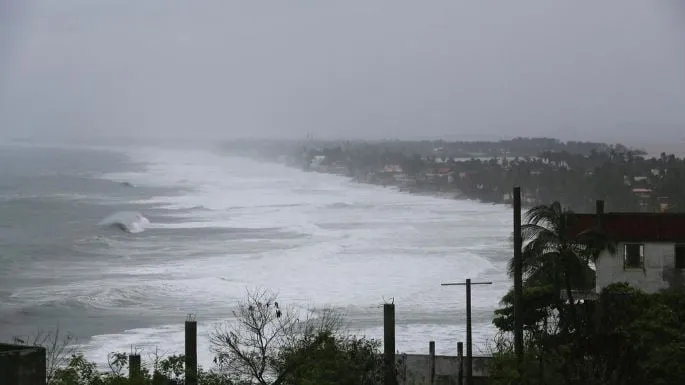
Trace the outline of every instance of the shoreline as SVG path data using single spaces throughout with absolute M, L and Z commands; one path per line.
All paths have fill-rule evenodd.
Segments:
M 643 150 L 622 145 L 591 142 L 564 142 L 549 138 L 515 138 L 493 142 L 447 142 L 440 140 L 416 142 L 407 141 L 365 142 L 337 141 L 312 141 L 293 143 L 263 142 L 248 142 L 228 143 L 221 147 L 225 152 L 258 160 L 282 164 L 301 170 L 346 176 L 358 182 L 386 186 L 391 185 L 403 192 L 450 199 L 467 199 L 483 203 L 513 205 L 513 187 L 520 186 L 522 208 L 529 208 L 558 201 L 567 209 L 576 212 L 594 212 L 597 199 L 609 200 L 611 212 L 670 212 L 685 208 L 685 201 L 678 192 L 683 188 L 675 173 L 666 175 L 667 169 L 676 168 L 681 170 L 685 161 L 666 154 L 660 154 L 659 158 L 647 158 L 650 154 Z
M 512 202 L 499 202 L 491 201 L 476 197 L 470 197 L 461 190 L 454 188 L 447 191 L 428 188 L 422 188 L 418 185 L 409 186 L 398 182 L 389 182 L 385 183 L 378 181 L 366 180 L 339 172 L 310 169 L 309 170 L 295 164 L 274 159 L 247 156 L 246 158 L 256 161 L 266 163 L 276 164 L 308 173 L 315 173 L 339 176 L 355 183 L 370 185 L 387 188 L 388 187 L 393 188 L 402 193 L 441 199 L 473 201 L 478 203 L 492 205 L 500 205 L 510 209 L 514 206 Z M 535 206 L 522 202 L 522 210 L 530 209 Z

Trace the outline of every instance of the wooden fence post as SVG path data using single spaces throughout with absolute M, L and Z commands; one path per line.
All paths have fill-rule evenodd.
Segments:
M 435 383 L 435 341 L 430 341 L 429 344 L 429 361 L 430 381 L 430 385 L 434 385 Z
M 395 354 L 395 309 L 394 304 L 386 304 L 384 306 L 384 385 L 397 385 L 396 363 Z
M 185 323 L 185 367 L 186 385 L 197 385 L 197 323 L 193 315 L 189 315 Z
M 464 371 L 464 361 L 463 346 L 463 342 L 458 342 L 457 346 L 457 350 L 459 362 L 459 370 L 458 381 L 458 385 L 463 385 Z

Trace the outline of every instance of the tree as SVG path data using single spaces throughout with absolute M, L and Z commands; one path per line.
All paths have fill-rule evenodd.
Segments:
M 558 374 L 566 378 L 587 378 L 588 374 L 580 369 L 590 342 L 594 307 L 589 304 L 580 305 L 574 300 L 573 289 L 589 289 L 594 287 L 594 272 L 588 264 L 597 258 L 601 250 L 608 249 L 613 251 L 614 247 L 598 228 L 575 235 L 575 215 L 569 210 L 563 208 L 558 201 L 549 205 L 542 205 L 531 208 L 525 215 L 525 223 L 522 227 L 524 288 L 523 295 L 523 321 L 527 339 L 531 347 L 527 349 L 527 360 L 533 360 L 537 367 L 532 369 L 538 383 L 547 377 L 542 368 L 561 370 Z M 493 322 L 501 331 L 508 332 L 513 331 L 513 293 L 511 290 L 502 300 L 503 308 L 496 310 Z M 513 275 L 513 259 L 508 267 Z M 562 300 L 562 290 L 569 301 Z
M 337 335 L 324 330 L 320 335 L 306 337 L 297 344 L 282 350 L 279 354 L 279 366 L 283 368 L 295 367 L 295 369 L 288 372 L 284 378 L 283 384 L 292 385 L 316 385 L 320 384 L 335 385 L 370 385 L 379 384 L 383 367 L 381 356 L 379 352 L 380 342 L 352 336 Z M 311 350 L 312 339 L 322 338 L 321 343 Z M 297 365 L 290 365 L 293 361 Z
M 594 272 L 589 266 L 590 261 L 595 261 L 601 251 L 605 249 L 614 250 L 613 244 L 599 231 L 589 231 L 582 234 L 572 234 L 575 222 L 575 216 L 573 212 L 563 208 L 559 202 L 555 202 L 550 205 L 539 205 L 528 210 L 525 216 L 526 223 L 522 226 L 522 237 L 525 245 L 523 251 L 523 270 L 526 284 L 530 286 L 535 285 L 551 285 L 556 293 L 560 293 L 563 286 L 570 304 L 574 304 L 573 289 L 590 289 L 594 287 Z M 574 321 L 574 306 L 570 306 L 571 321 Z M 513 272 L 513 259 L 510 263 L 510 271 Z
M 492 374 L 494 384 L 594 384 L 601 385 L 664 384 L 680 384 L 685 375 L 685 293 L 681 290 L 671 290 L 653 294 L 646 294 L 624 283 L 615 283 L 603 289 L 598 300 L 599 308 L 592 315 L 588 328 L 571 333 L 569 338 L 552 340 L 556 344 L 550 345 L 551 334 L 527 335 L 525 356 L 522 366 L 518 366 L 507 339 L 498 345 L 494 355 L 495 361 Z
M 285 366 L 279 358 L 280 351 L 298 346 L 304 353 L 314 350 L 325 341 L 327 336 L 339 328 L 341 319 L 337 314 L 329 310 L 322 310 L 317 317 L 306 317 L 302 320 L 294 307 L 278 305 L 277 294 L 268 290 L 247 291 L 246 299 L 238 304 L 237 308 L 233 313 L 234 319 L 218 326 L 210 335 L 210 345 L 216 356 L 215 361 L 222 371 L 237 381 L 248 381 L 263 385 L 274 385 L 283 384 L 286 377 L 304 363 L 307 354 L 302 354 L 299 359 L 289 360 Z
M 552 285 L 541 285 L 537 286 L 526 286 L 523 290 L 522 306 L 523 312 L 523 327 L 525 332 L 530 335 L 538 335 L 555 331 L 556 323 L 550 322 L 550 320 L 553 316 L 553 305 L 557 303 L 558 299 L 558 292 L 555 293 Z M 504 307 L 496 310 L 493 320 L 493 324 L 502 332 L 514 332 L 514 292 L 512 288 L 501 300 Z
M 143 366 L 141 374 L 134 378 L 125 377 L 123 373 L 129 364 L 125 353 L 111 353 L 108 357 L 110 372 L 99 372 L 95 363 L 86 359 L 81 353 L 72 356 L 65 366 L 57 369 L 54 376 L 48 385 L 180 385 L 184 384 L 183 355 L 175 355 L 159 360 L 160 370 L 154 370 L 151 375 Z M 205 371 L 200 368 L 198 375 L 198 385 L 241 385 L 231 381 L 224 375 L 215 372 Z
M 40 330 L 28 337 L 13 337 L 13 343 L 29 346 L 39 346 L 46 349 L 46 380 L 49 385 L 52 382 L 59 368 L 63 367 L 70 363 L 77 351 L 76 338 L 71 334 L 61 332 L 58 327 L 53 330 Z

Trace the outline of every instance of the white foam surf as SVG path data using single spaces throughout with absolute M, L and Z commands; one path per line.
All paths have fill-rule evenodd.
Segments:
M 178 318 L 178 324 L 119 331 L 93 338 L 87 345 L 89 357 L 102 361 L 109 351 L 129 349 L 131 344 L 155 346 L 166 351 L 182 351 L 182 323 L 187 313 L 197 313 L 200 321 L 200 359 L 205 366 L 210 363 L 206 335 L 212 322 L 226 317 L 245 287 L 261 286 L 279 291 L 283 302 L 304 306 L 336 306 L 348 312 L 350 327 L 372 337 L 381 337 L 382 313 L 378 306 L 386 298 L 394 297 L 398 308 L 397 349 L 406 352 L 424 352 L 429 340 L 436 340 L 438 354 L 451 354 L 463 334 L 464 292 L 457 287 L 440 288 L 440 283 L 468 278 L 490 280 L 495 284 L 473 291 L 475 341 L 495 334 L 491 324 L 492 312 L 510 284 L 506 276 L 506 261 L 509 257 L 510 211 L 500 206 L 406 194 L 382 187 L 356 184 L 342 177 L 312 173 L 199 151 L 162 150 L 146 148 L 130 154 L 137 160 L 149 164 L 146 171 L 106 175 L 107 179 L 128 181 L 137 186 L 162 186 L 183 189 L 179 195 L 160 196 L 137 203 L 153 204 L 167 211 L 168 221 L 157 219 L 146 227 L 157 229 L 118 245 L 112 252 L 136 260 L 135 265 L 111 264 L 106 270 L 119 278 L 102 284 L 139 287 L 145 279 L 145 290 L 138 306 L 143 312 L 152 309 Z M 199 232 L 207 228 L 225 229 L 227 234 L 236 229 L 249 229 L 267 234 L 269 239 L 228 238 L 218 231 L 206 236 Z M 163 238 L 164 230 L 190 235 L 182 240 Z M 279 237 L 287 232 L 299 237 Z
M 106 217 L 98 225 L 100 226 L 118 229 L 124 232 L 134 234 L 141 233 L 152 223 L 144 216 L 137 212 L 121 211 L 123 212 L 117 212 Z

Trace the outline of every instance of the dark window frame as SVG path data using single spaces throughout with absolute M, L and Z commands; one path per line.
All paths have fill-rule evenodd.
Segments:
M 644 269 L 644 257 L 645 259 L 644 251 L 645 243 L 625 243 L 623 246 L 623 261 L 624 269 Z M 629 247 L 638 247 L 638 256 L 629 256 Z M 639 262 L 635 264 L 635 260 L 639 258 Z
M 685 244 L 676 244 L 674 247 L 674 265 L 676 269 L 685 269 Z M 678 252 L 678 251 L 680 250 L 680 256 Z

